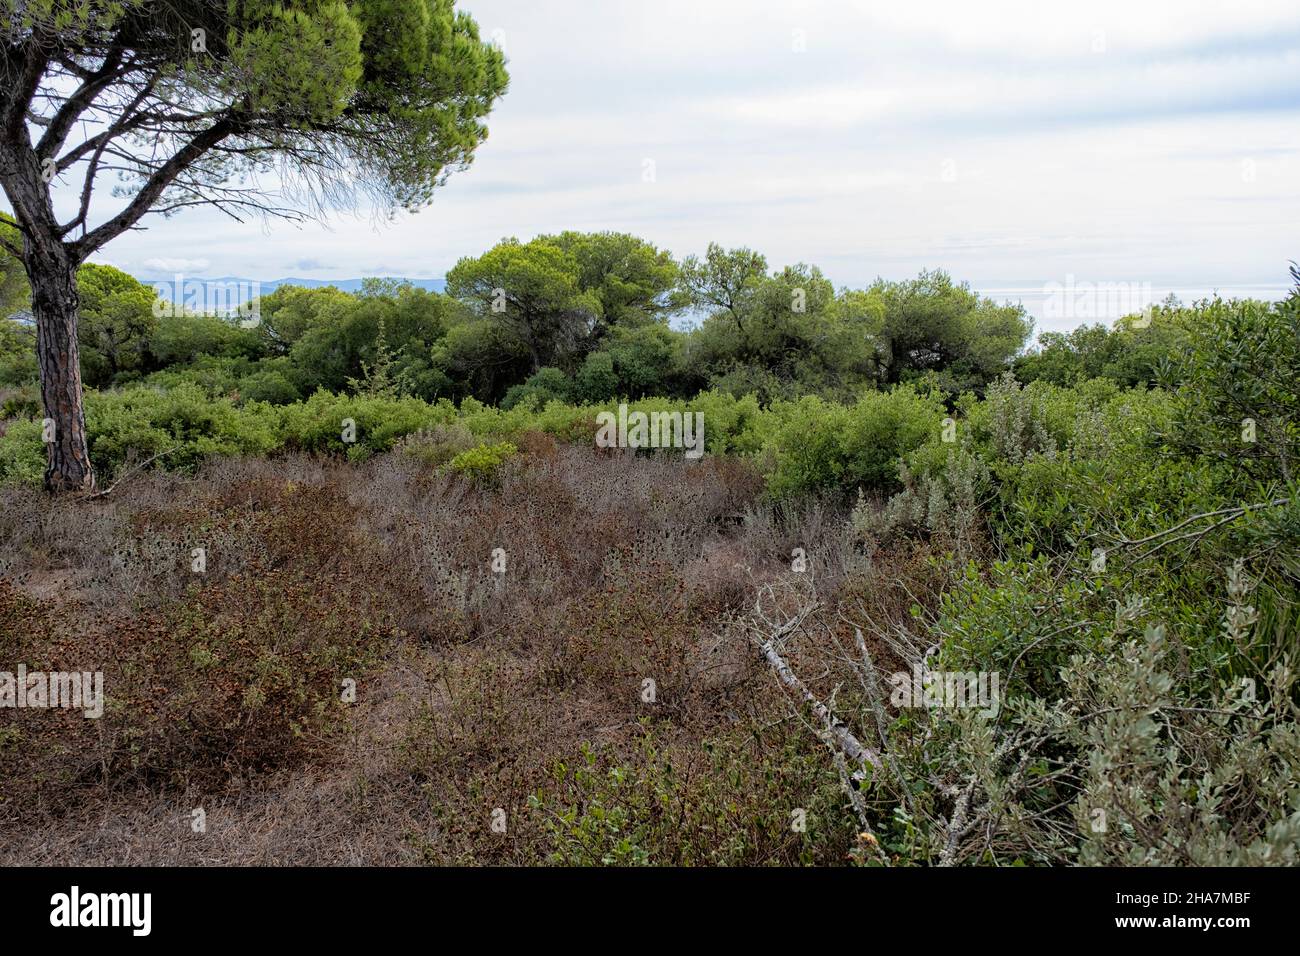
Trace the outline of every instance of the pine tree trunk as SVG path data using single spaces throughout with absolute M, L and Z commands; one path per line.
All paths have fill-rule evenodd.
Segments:
M 35 243 L 29 240 L 25 247 L 24 263 L 29 279 L 37 328 L 37 355 L 46 428 L 47 466 L 44 485 L 51 493 L 94 491 L 95 481 L 88 452 L 77 331 L 79 297 L 76 281 L 76 266 L 58 243 Z

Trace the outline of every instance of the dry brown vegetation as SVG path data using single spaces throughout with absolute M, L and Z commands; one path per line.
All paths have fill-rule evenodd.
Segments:
M 620 862 L 749 864 L 846 861 L 857 850 L 839 778 L 824 749 L 777 688 L 743 626 L 757 586 L 787 576 L 792 548 L 819 542 L 812 568 L 820 591 L 861 600 L 864 557 L 849 544 L 844 514 L 811 507 L 785 514 L 761 502 L 762 480 L 742 461 L 605 454 L 532 435 L 492 487 L 447 475 L 409 447 L 362 465 L 300 457 L 212 462 L 194 476 L 147 473 L 101 502 L 51 500 L 34 491 L 4 490 L 0 523 L 0 660 L 48 670 L 104 670 L 108 705 L 102 720 L 55 710 L 0 710 L 0 862 L 274 864 Z M 872 613 L 905 614 L 904 589 L 874 588 Z M 804 669 L 829 694 L 835 676 L 820 663 Z M 795 808 L 808 811 L 808 833 L 790 827 Z M 206 572 L 191 571 L 193 548 L 206 549 Z M 491 570 L 496 547 L 506 552 L 506 572 Z M 356 681 L 356 703 L 342 700 L 345 679 Z M 505 834 L 491 828 L 495 809 L 505 810 Z M 198 807 L 206 814 L 206 833 L 191 826 Z

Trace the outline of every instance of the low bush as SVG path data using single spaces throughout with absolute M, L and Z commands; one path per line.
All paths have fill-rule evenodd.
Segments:
M 479 444 L 458 454 L 449 461 L 448 467 L 451 472 L 481 485 L 494 485 L 498 483 L 501 469 L 506 462 L 518 452 L 518 447 L 508 441 L 492 445 Z

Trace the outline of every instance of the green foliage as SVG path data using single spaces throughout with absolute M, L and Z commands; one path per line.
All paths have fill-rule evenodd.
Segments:
M 155 296 L 153 291 L 125 273 L 110 266 L 86 263 L 78 271 L 77 281 L 81 304 L 77 330 L 81 355 L 83 382 L 88 387 L 97 388 L 121 382 L 139 373 L 146 360 L 146 351 L 158 322 L 154 314 Z
M 653 395 L 684 394 L 680 375 L 683 347 L 683 336 L 658 323 L 648 323 L 637 327 L 616 326 L 604 341 L 601 353 L 609 356 L 616 384 L 609 393 L 598 398 L 590 394 L 583 396 L 588 400 L 595 401 L 618 395 L 637 398 Z
M 838 294 L 815 266 L 797 264 L 767 276 L 765 259 L 748 249 L 726 251 L 712 244 L 703 260 L 690 257 L 682 265 L 682 282 L 694 305 L 710 314 L 687 341 L 683 372 L 686 381 L 705 383 L 737 395 L 753 393 L 763 402 L 794 400 L 810 393 L 848 403 L 862 387 L 926 381 L 924 389 L 937 388 L 949 398 L 983 385 L 1006 369 L 1027 338 L 1031 324 L 1019 307 L 999 306 L 952 282 L 944 272 L 923 273 L 915 280 L 898 284 L 879 280 L 867 290 L 844 290 Z
M 984 354 L 1007 343 L 997 324 L 1015 326 L 1010 317 L 939 274 L 926 274 L 903 294 L 892 284 L 838 292 L 815 266 L 798 264 L 767 275 L 765 259 L 754 251 L 711 248 L 703 261 L 688 258 L 680 270 L 667 253 L 629 234 L 569 232 L 523 241 L 507 239 L 479 257 L 462 259 L 448 276 L 448 295 L 431 292 L 394 280 L 366 279 L 360 293 L 282 286 L 259 299 L 256 324 L 180 307 L 157 310 L 150 290 L 109 266 L 86 266 L 82 271 L 84 307 L 80 329 L 84 376 L 91 386 L 105 388 L 143 379 L 162 387 L 185 380 L 230 400 L 289 404 L 322 389 L 460 401 L 470 397 L 506 407 L 557 400 L 584 403 L 663 396 L 684 399 L 706 390 L 754 396 L 762 407 L 811 395 L 840 404 L 853 404 L 864 389 L 886 388 L 901 376 L 952 398 L 958 386 L 982 389 L 1006 364 Z M 908 326 L 913 312 L 937 315 L 953 359 L 900 371 L 890 329 Z M 34 360 L 14 335 L 0 334 L 0 383 L 29 381 Z M 698 329 L 674 330 L 666 320 L 690 303 L 709 312 Z
M 1285 662 L 1295 645 L 1284 629 L 1263 629 L 1241 561 L 1227 570 L 1227 588 L 1201 577 L 1181 599 L 1203 603 L 1206 615 L 1182 621 L 1173 641 L 1160 594 L 1147 599 L 1074 580 L 1064 585 L 1047 557 L 1030 563 L 998 564 L 984 583 L 973 570 L 948 597 L 926 640 L 939 639 L 938 669 L 999 671 L 1003 680 L 999 715 L 989 720 L 959 709 L 907 710 L 890 731 L 898 776 L 879 775 L 871 798 L 898 803 L 884 841 L 912 862 L 936 863 L 952 845 L 942 813 L 945 781 L 962 782 L 981 836 L 958 849 L 955 862 L 1014 864 L 1159 865 L 1294 865 L 1300 857 L 1300 790 L 1294 770 L 1300 757 L 1300 730 L 1295 719 L 1296 674 Z M 903 794 L 897 782 L 929 780 Z M 1296 591 L 1286 599 L 1294 619 Z
M 286 374 L 304 395 L 321 388 L 333 391 L 373 388 L 434 399 L 446 393 L 446 378 L 433 366 L 432 350 L 444 338 L 456 307 L 447 297 L 405 285 L 367 280 L 361 294 L 352 296 L 331 288 L 308 290 L 288 288 L 276 290 L 263 305 L 262 332 L 272 352 L 287 356 Z M 375 381 L 369 381 L 370 370 L 382 369 Z
M 78 325 L 78 341 L 81 357 L 83 381 L 87 387 L 100 388 L 137 378 L 149 365 L 157 321 L 154 313 L 155 297 L 152 290 L 124 272 L 107 265 L 87 263 L 78 268 L 77 283 L 81 302 Z M 34 331 L 7 320 L 10 312 L 27 303 L 28 294 L 25 274 L 20 263 L 0 250 L 0 384 L 19 384 L 36 379 Z
M 251 109 L 260 113 L 286 113 L 296 117 L 300 123 L 327 123 L 341 116 L 362 78 L 362 26 L 343 4 L 319 4 L 311 11 L 270 3 L 251 3 L 246 6 L 246 15 L 230 36 L 228 53 L 230 64 L 229 86 L 237 84 Z M 361 21 L 367 21 L 375 5 L 360 5 Z
M 0 245 L 0 320 L 6 319 L 14 312 L 28 305 L 30 300 L 30 291 L 24 267 L 21 261 L 9 253 L 7 249 Z M 22 240 L 13 217 L 0 211 L 0 238 L 4 239 L 12 248 L 21 248 Z
M 745 326 L 745 317 L 749 307 L 765 277 L 767 262 L 761 254 L 745 248 L 727 251 L 715 243 L 710 243 L 703 261 L 692 255 L 683 260 L 681 267 L 682 284 L 693 305 L 723 315 L 734 328 L 738 339 L 738 349 L 742 356 L 747 356 L 749 351 L 749 334 Z
M 1248 493 L 1263 493 L 1267 484 L 1279 481 L 1290 487 L 1296 479 L 1295 466 L 1300 445 L 1300 299 L 1300 292 L 1275 306 L 1252 301 L 1210 301 L 1198 312 L 1197 321 L 1189 325 L 1185 347 L 1171 356 L 1165 382 L 1177 386 L 1176 420 L 1168 434 L 1169 444 L 1181 454 L 1233 462 L 1239 489 Z
M 581 762 L 571 768 L 561 763 L 554 771 L 560 782 L 583 793 L 583 804 L 566 807 L 545 822 L 556 846 L 553 862 L 563 865 L 645 866 L 652 863 L 651 852 L 643 845 L 652 839 L 651 825 L 639 818 L 668 796 L 634 777 L 628 769 L 615 766 L 601 772 L 595 752 L 584 743 L 580 754 Z M 541 795 L 534 795 L 530 803 L 536 810 L 545 806 Z
M 1025 383 L 1041 380 L 1060 386 L 1074 386 L 1091 379 L 1106 378 L 1124 387 L 1155 384 L 1162 364 L 1182 351 L 1188 325 L 1193 324 L 1198 311 L 1184 309 L 1171 298 L 1162 305 L 1153 306 L 1146 313 L 1127 317 L 1116 322 L 1111 330 L 1100 324 L 1082 326 L 1068 333 L 1046 332 L 1038 337 L 1037 348 L 1018 358 L 1015 363 L 1016 376 Z
M 374 361 L 373 365 L 363 360 L 361 364 L 362 377 L 348 379 L 349 390 L 355 394 L 368 397 L 394 398 L 409 391 L 409 383 L 402 373 L 394 371 L 396 356 L 388 346 L 384 323 L 382 316 L 378 322 L 374 348 Z
M 508 442 L 489 445 L 481 444 L 458 454 L 449 461 L 448 467 L 451 472 L 480 484 L 493 485 L 499 480 L 500 470 L 505 463 L 519 451 L 515 444 Z
M 158 373 L 148 386 L 88 395 L 88 426 L 97 467 L 119 467 L 128 455 L 143 458 L 178 445 L 166 460 L 169 465 L 190 465 L 206 454 L 262 453 L 280 448 L 364 456 L 389 450 L 399 439 L 433 427 L 460 421 L 473 434 L 498 441 L 512 439 L 527 431 L 540 431 L 564 440 L 589 444 L 595 440 L 597 412 L 610 410 L 609 405 L 544 401 L 547 379 L 558 387 L 568 381 L 552 371 L 500 410 L 468 398 L 458 408 L 444 398 L 431 404 L 417 398 L 375 394 L 339 395 L 320 390 L 305 400 L 272 406 L 252 394 L 238 394 L 259 380 L 219 363 L 176 373 Z M 738 398 L 721 391 L 705 392 L 688 401 L 660 398 L 639 400 L 631 411 L 703 414 L 705 447 L 711 453 L 757 456 L 765 470 L 773 497 L 797 496 L 828 490 L 849 493 L 860 487 L 883 490 L 899 487 L 897 462 L 937 433 L 943 408 L 936 400 L 902 387 L 887 393 L 868 393 L 852 406 L 835 405 L 812 396 L 762 409 L 753 396 Z M 344 440 L 345 422 L 355 424 L 355 441 Z
M 0 320 L 0 386 L 32 384 L 38 380 L 38 371 L 35 352 L 35 331 L 33 326 L 6 318 Z
M 861 326 L 846 336 L 845 311 L 832 308 L 835 303 L 834 289 L 817 268 L 799 264 L 770 276 L 750 276 L 741 291 L 728 293 L 715 289 L 711 298 L 735 304 L 714 310 L 688 344 L 692 373 L 713 385 L 737 395 L 754 393 L 764 402 L 781 399 L 792 400 L 807 392 L 844 397 L 851 393 L 847 386 L 861 382 L 857 351 L 849 340 L 861 340 L 866 334 Z M 729 255 L 743 257 L 744 250 Z
M 213 399 L 193 384 L 181 383 L 164 391 L 136 386 L 116 392 L 87 392 L 87 431 L 92 462 L 97 471 L 109 478 L 131 463 L 166 453 L 160 464 L 173 468 L 189 468 L 209 457 L 235 455 L 262 455 L 280 447 L 275 409 L 255 402 L 237 409 L 228 399 Z M 45 456 L 39 419 L 12 421 L 0 439 L 0 482 L 27 482 L 38 469 L 43 475 Z
M 155 368 L 192 364 L 203 357 L 256 359 L 263 354 L 263 341 L 256 330 L 244 327 L 237 322 L 214 315 L 195 314 L 181 309 L 165 311 L 154 327 L 148 343 L 148 350 Z
M 415 398 L 336 395 L 320 390 L 304 401 L 279 408 L 279 436 L 285 447 L 314 452 L 348 453 L 351 445 L 370 453 L 386 451 L 400 438 L 437 424 L 445 424 L 455 418 L 455 408 L 445 401 L 432 405 Z M 344 441 L 348 421 L 355 425 L 355 441 Z
M 853 407 L 831 405 L 811 395 L 793 403 L 775 403 L 769 414 L 772 422 L 764 448 L 772 453 L 775 463 L 768 476 L 770 494 L 780 497 L 830 489 L 852 490 L 861 487 L 888 491 L 899 488 L 897 464 L 900 459 L 938 434 L 944 410 L 936 398 L 922 396 L 907 387 L 891 391 L 866 393 Z
M 42 423 L 34 418 L 8 422 L 0 439 L 0 484 L 14 484 L 38 487 L 43 481 L 46 455 L 42 435 Z
M 605 401 L 615 396 L 619 390 L 620 381 L 615 369 L 613 356 L 606 352 L 595 352 L 588 355 L 573 382 L 573 393 L 579 401 L 592 403 Z
M 227 400 L 213 400 L 196 387 L 182 384 L 165 391 L 132 387 L 119 392 L 87 393 L 87 424 L 92 463 L 100 474 L 113 475 L 130 462 L 166 452 L 166 465 L 175 468 L 192 467 L 207 457 L 266 454 L 280 445 L 276 433 L 277 417 L 272 407 L 252 402 L 239 409 Z
M 522 383 L 514 386 L 508 391 L 501 403 L 502 410 L 509 410 L 521 405 L 534 408 L 543 406 L 551 401 L 569 401 L 574 395 L 574 383 L 559 369 L 548 367 L 539 370 Z
M 339 138 L 335 145 L 349 152 L 362 179 L 398 206 L 410 208 L 426 204 L 450 168 L 466 165 L 487 132 L 481 121 L 507 86 L 503 53 L 480 40 L 476 23 L 446 0 L 418 0 L 410 3 L 376 0 L 348 3 L 275 3 L 262 1 L 209 14 L 210 22 L 196 21 L 207 30 L 209 49 L 196 83 L 286 130 L 286 145 L 292 145 L 292 130 Z
M 283 358 L 263 359 L 257 363 L 254 370 L 242 376 L 235 385 L 235 394 L 242 400 L 264 402 L 277 405 L 283 405 L 298 401 L 302 398 L 302 394 L 294 379 L 293 370 L 288 359 Z
M 258 328 L 265 342 L 267 352 L 274 355 L 287 355 L 293 347 L 311 328 L 328 322 L 333 310 L 348 310 L 355 307 L 356 297 L 331 286 L 308 288 L 287 285 L 278 287 L 270 293 L 262 296 L 259 301 L 260 322 Z
M 476 317 L 454 323 L 450 326 L 445 337 L 431 349 L 431 365 L 441 373 L 448 384 L 451 395 L 457 399 L 472 397 L 482 401 L 496 403 L 502 401 L 510 388 L 524 381 L 531 373 L 531 359 L 527 350 L 510 329 L 503 324 Z
M 600 323 L 595 335 L 597 339 L 613 328 L 636 328 L 648 323 L 657 324 L 684 306 L 686 297 L 678 288 L 678 268 L 670 254 L 635 236 L 615 232 L 585 233 L 567 231 L 557 235 L 539 237 L 538 241 L 553 245 L 569 256 L 577 266 L 577 287 L 595 301 Z
M 1025 343 L 1033 326 L 1020 306 L 1000 306 L 975 294 L 966 284 L 956 285 L 944 271 L 923 272 L 917 279 L 905 282 L 877 281 L 869 291 L 880 297 L 884 310 L 882 331 L 885 380 L 892 382 L 907 381 L 925 373 L 936 373 L 945 393 L 953 397 L 999 375 Z
M 739 453 L 752 455 L 761 452 L 767 439 L 771 416 L 761 409 L 756 398 L 751 395 L 738 398 L 724 391 L 710 390 L 699 394 L 686 405 L 687 409 L 700 412 L 704 416 L 706 447 L 711 454 Z
M 462 258 L 447 275 L 447 292 L 470 306 L 480 318 L 505 328 L 528 351 L 533 373 L 545 366 L 570 364 L 596 323 L 600 307 L 594 292 L 584 292 L 579 281 L 581 268 L 576 255 L 541 237 L 525 244 L 509 238 L 477 258 Z

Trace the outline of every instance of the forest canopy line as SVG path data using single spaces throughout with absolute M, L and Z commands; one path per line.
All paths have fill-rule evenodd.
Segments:
M 78 332 L 84 382 L 90 389 L 190 381 L 233 400 L 283 403 L 304 399 L 320 388 L 336 393 L 378 389 L 428 400 L 470 398 L 507 408 L 527 399 L 585 402 L 651 396 L 688 397 L 708 388 L 757 397 L 761 404 L 808 394 L 848 402 L 863 390 L 923 381 L 950 399 L 966 391 L 981 391 L 1013 363 L 1030 338 L 1032 323 L 1019 305 L 997 304 L 937 270 L 904 282 L 877 281 L 864 289 L 835 289 L 817 267 L 801 264 L 770 271 L 761 253 L 711 245 L 704 257 L 675 262 L 668 253 L 637 237 L 620 233 L 565 232 L 524 242 L 508 238 L 478 257 L 463 258 L 448 274 L 445 295 L 375 278 L 356 295 L 333 288 L 282 287 L 258 300 L 258 323 L 162 306 L 151 289 L 111 266 L 86 263 L 78 271 L 82 296 Z M 1125 385 L 1152 380 L 1151 356 L 1162 349 L 1170 318 L 1145 331 L 1081 330 L 1072 345 L 1055 333 L 1043 337 L 1041 354 L 1019 361 L 1030 374 L 1058 382 L 1107 371 Z M 30 328 L 6 322 L 0 385 L 30 385 L 35 367 Z M 11 258 L 0 264 L 7 313 L 26 304 L 21 268 Z M 691 319 L 684 330 L 672 327 L 674 318 Z

